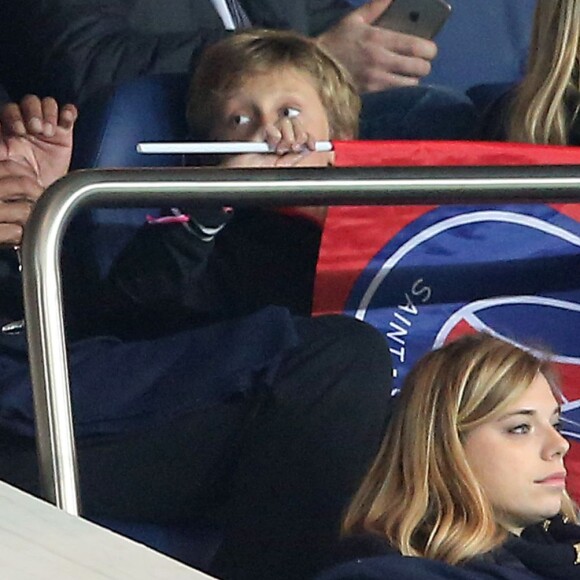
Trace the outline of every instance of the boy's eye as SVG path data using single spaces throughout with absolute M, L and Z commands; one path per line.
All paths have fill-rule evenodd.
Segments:
M 239 114 L 241 115 L 236 115 L 232 117 L 233 124 L 237 126 L 246 125 L 250 123 L 250 117 L 247 115 Z
M 530 432 L 531 428 L 529 424 L 523 423 L 525 424 L 521 424 L 509 429 L 509 433 L 521 435 L 519 434 L 526 434 Z
M 301 112 L 300 110 L 294 107 L 284 107 L 282 110 L 282 116 L 289 118 L 294 118 L 299 116 Z

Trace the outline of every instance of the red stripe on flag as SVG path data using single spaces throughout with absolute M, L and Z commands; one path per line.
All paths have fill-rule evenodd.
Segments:
M 335 164 L 340 167 L 393 166 L 496 166 L 519 165 L 580 165 L 580 148 L 576 147 L 553 146 L 513 143 L 466 141 L 333 141 L 335 156 Z

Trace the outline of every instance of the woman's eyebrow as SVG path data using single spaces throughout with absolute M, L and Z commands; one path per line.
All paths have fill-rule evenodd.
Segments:
M 502 421 L 501 420 L 518 415 L 531 416 L 537 414 L 537 410 L 533 409 L 524 408 L 522 409 L 518 409 L 514 411 L 509 412 L 499 417 L 498 420 Z M 551 415 L 552 416 L 561 414 L 561 405 L 557 405 Z
M 499 417 L 499 420 L 505 419 L 514 416 L 519 415 L 530 416 L 534 415 L 538 412 L 537 411 L 533 409 L 528 409 L 524 408 L 509 412 Z

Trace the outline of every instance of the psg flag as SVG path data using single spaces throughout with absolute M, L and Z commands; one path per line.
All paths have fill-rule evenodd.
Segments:
M 569 492 L 580 501 L 580 190 L 578 204 L 531 204 L 475 205 L 330 207 L 325 225 L 317 270 L 314 304 L 315 313 L 344 312 L 376 326 L 386 338 L 393 361 L 395 388 L 401 388 L 405 375 L 421 355 L 464 333 L 484 331 L 524 347 L 549 351 L 560 374 L 565 401 L 562 417 L 563 432 L 572 443 L 567 459 Z M 334 142 L 337 166 L 481 165 L 553 165 L 580 164 L 580 148 L 495 143 L 457 142 Z

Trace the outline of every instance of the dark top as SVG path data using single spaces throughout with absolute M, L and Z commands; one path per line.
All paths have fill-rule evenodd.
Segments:
M 507 141 L 507 128 L 512 100 L 514 96 L 515 87 L 511 86 L 506 88 L 505 92 L 494 99 L 484 111 L 482 117 L 479 137 L 485 140 L 502 141 Z M 570 127 L 569 137 L 569 145 L 574 146 L 580 145 L 580 118 L 573 116 L 580 101 L 580 93 L 568 94 L 568 107 Z
M 165 420 L 194 407 L 214 404 L 260 384 L 271 384 L 284 354 L 299 343 L 296 322 L 286 305 L 296 312 L 308 312 L 321 229 L 310 221 L 266 212 L 241 212 L 216 238 L 204 232 L 224 225 L 232 215 L 219 210 L 198 211 L 189 224 L 145 225 L 123 251 L 104 280 L 95 278 L 88 255 L 75 255 L 82 246 L 83 222 L 73 223 L 63 244 L 63 283 L 65 298 L 65 325 L 69 347 L 69 362 L 76 431 L 81 436 L 115 432 Z M 25 435 L 33 435 L 33 411 L 24 333 L 13 335 L 0 334 L 0 426 Z M 0 323 L 22 318 L 21 282 L 16 255 L 11 248 L 0 250 Z
M 120 255 L 113 266 L 101 294 L 101 303 L 106 309 L 107 330 L 119 336 L 153 336 L 161 332 L 173 332 L 186 326 L 213 323 L 252 313 L 267 305 L 283 306 L 296 315 L 310 316 L 316 266 L 322 231 L 319 226 L 309 219 L 256 209 L 238 211 L 225 228 L 210 242 L 204 242 L 195 232 L 195 217 L 189 224 L 149 225 L 143 227 Z M 216 223 L 220 217 L 208 218 L 206 213 L 203 217 L 204 223 Z M 159 311 L 163 313 L 162 321 L 158 315 Z
M 543 523 L 526 528 L 520 537 L 512 536 L 500 548 L 460 566 L 453 566 L 426 558 L 404 557 L 392 548 L 385 539 L 374 535 L 356 535 L 345 538 L 337 552 L 335 562 L 339 564 L 319 576 L 316 580 L 386 580 L 392 578 L 399 580 L 431 579 L 488 580 L 492 579 L 519 580 L 541 579 L 560 580 L 572 580 L 580 578 L 579 550 L 580 526 L 565 522 L 558 516 Z
M 0 87 L 0 107 L 11 100 L 7 92 L 1 84 Z
M 186 72 L 203 48 L 227 34 L 210 0 L 99 0 L 21 0 L 4 3 L 0 29 L 0 75 L 13 97 L 18 99 L 27 92 L 54 96 L 60 101 L 81 104 L 94 94 L 137 76 L 154 73 Z M 317 35 L 353 8 L 344 0 L 295 0 L 291 2 L 271 0 L 240 0 L 254 25 L 273 28 L 291 28 L 306 34 Z

